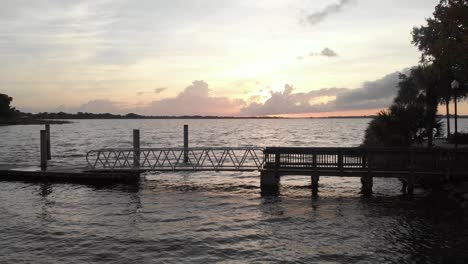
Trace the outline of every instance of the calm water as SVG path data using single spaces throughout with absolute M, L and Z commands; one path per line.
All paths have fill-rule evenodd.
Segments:
M 308 177 L 286 177 L 282 179 L 281 195 L 277 197 L 261 197 L 257 173 L 205 173 L 166 173 L 145 175 L 139 186 L 115 185 L 105 186 L 51 183 L 0 182 L 0 263 L 172 263 L 215 262 L 236 263 L 240 262 L 371 263 L 468 263 L 468 215 L 440 199 L 425 196 L 422 191 L 412 199 L 399 195 L 399 181 L 392 179 L 376 179 L 374 186 L 375 196 L 366 199 L 359 195 L 360 179 L 321 177 L 320 182 L 320 197 L 311 199 Z M 131 147 L 132 128 L 141 129 L 143 147 L 182 146 L 182 125 L 190 124 L 190 146 L 358 146 L 361 142 L 368 119 L 323 119 L 316 120 L 89 120 L 52 127 L 53 166 L 73 165 L 80 166 L 85 165 L 84 156 L 87 150 L 105 147 Z M 0 127 L 0 164 L 37 165 L 39 126 Z M 463 120 L 459 127 L 468 128 L 468 123 Z

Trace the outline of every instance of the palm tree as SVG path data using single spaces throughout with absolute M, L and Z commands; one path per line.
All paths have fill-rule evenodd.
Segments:
M 428 147 L 433 147 L 433 135 L 439 135 L 441 130 L 441 126 L 436 117 L 438 104 L 437 77 L 434 73 L 434 68 L 430 65 L 414 67 L 409 76 L 402 74 L 400 76 L 399 88 L 398 93 L 393 103 L 388 110 L 380 112 L 371 122 L 366 130 L 364 141 L 364 146 L 409 146 L 415 142 L 422 142 L 426 136 L 428 139 Z
M 437 88 L 439 83 L 438 75 L 436 69 L 433 65 L 422 65 L 416 67 L 411 70 L 411 74 L 413 77 L 416 85 L 421 92 L 424 99 L 424 120 L 428 142 L 428 146 L 430 149 L 433 145 L 433 135 L 434 127 L 436 123 L 436 117 L 439 100 L 439 93 Z
M 442 66 L 436 63 L 433 63 L 434 71 L 437 76 L 438 80 L 437 90 L 440 97 L 440 103 L 444 104 L 446 109 L 446 124 L 447 138 L 450 137 L 451 130 L 450 121 L 450 103 L 453 97 L 453 91 L 451 87 L 451 82 L 453 79 L 450 74 L 448 66 Z

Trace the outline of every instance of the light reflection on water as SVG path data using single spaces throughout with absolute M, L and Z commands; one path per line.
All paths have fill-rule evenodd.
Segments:
M 261 197 L 257 173 L 205 173 L 175 173 L 147 174 L 138 185 L 111 185 L 107 186 L 48 183 L 0 182 L 0 263 L 83 263 L 94 262 L 131 263 L 165 262 L 176 263 L 211 262 L 273 262 L 374 263 L 379 262 L 408 263 L 464 263 L 468 260 L 466 215 L 443 201 L 417 196 L 413 199 L 399 195 L 399 181 L 392 179 L 376 179 L 374 185 L 375 196 L 368 198 L 359 196 L 360 181 L 353 178 L 321 178 L 319 198 L 311 198 L 310 181 L 307 177 L 288 176 L 282 179 L 281 195 L 277 197 Z M 82 152 L 95 147 L 130 146 L 132 128 L 142 128 L 143 146 L 180 146 L 183 123 L 190 123 L 191 145 L 235 146 L 248 145 L 330 146 L 337 145 L 355 146 L 360 143 L 367 120 L 171 120 L 81 121 L 75 125 L 53 126 L 53 152 L 56 164 L 79 165 L 83 160 Z M 39 126 L 0 128 L 2 137 L 8 139 L 0 152 L 0 161 L 28 164 L 28 156 L 33 160 L 37 157 L 33 146 Z M 328 126 L 326 134 L 320 129 Z
M 84 156 L 88 150 L 101 148 L 132 147 L 132 129 L 141 129 L 141 147 L 179 147 L 183 145 L 183 124 L 189 124 L 189 130 L 190 146 L 214 147 L 231 146 L 332 146 L 357 146 L 362 142 L 364 130 L 370 119 L 342 120 L 325 119 L 313 120 L 179 120 L 79 120 L 72 124 L 51 126 L 51 139 L 53 160 L 51 164 L 60 165 L 85 165 Z M 39 131 L 43 126 L 9 126 L 0 128 L 0 137 L 5 145 L 0 154 L 0 163 L 18 163 L 30 165 L 39 163 Z

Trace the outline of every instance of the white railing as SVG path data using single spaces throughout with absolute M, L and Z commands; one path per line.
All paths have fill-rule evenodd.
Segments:
M 122 149 L 108 149 L 92 150 L 87 153 L 86 158 L 89 167 L 94 170 L 129 170 L 152 171 L 253 171 L 261 169 L 264 164 L 263 148 L 255 147 L 228 147 L 224 148 L 142 148 L 136 149 L 132 148 Z

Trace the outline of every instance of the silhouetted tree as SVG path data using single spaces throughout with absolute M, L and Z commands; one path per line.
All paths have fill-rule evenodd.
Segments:
M 437 105 L 437 99 L 434 84 L 435 80 L 433 75 L 431 66 L 420 66 L 412 69 L 409 76 L 400 73 L 399 90 L 397 95 L 389 109 L 385 111 L 381 111 L 371 122 L 365 132 L 364 146 L 385 146 L 389 147 L 400 146 L 409 146 L 415 142 L 421 142 L 427 136 L 429 146 L 432 146 L 433 129 L 437 130 L 435 135 L 439 135 L 441 131 L 440 122 L 436 119 Z
M 447 131 L 450 135 L 449 110 L 449 103 L 454 94 L 450 86 L 451 81 L 455 79 L 461 83 L 461 91 L 456 96 L 466 96 L 468 86 L 468 0 L 441 0 L 439 4 L 435 7 L 434 17 L 427 19 L 427 25 L 413 28 L 413 39 L 412 43 L 418 47 L 422 52 L 421 61 L 425 63 L 430 62 L 438 68 L 439 86 L 439 95 L 446 106 L 447 124 Z
M 428 147 L 432 147 L 433 143 L 433 134 L 434 126 L 436 122 L 436 117 L 438 105 L 439 99 L 438 101 L 439 95 L 437 89 L 438 82 L 439 78 L 437 76 L 435 69 L 432 65 L 425 65 L 416 67 L 411 70 L 411 75 L 417 88 L 421 92 L 421 96 L 424 100 L 424 111 L 423 121 L 426 126 L 426 133 L 428 140 Z
M 405 114 L 412 114 L 408 111 L 404 111 L 403 113 L 397 113 L 389 109 L 389 110 L 379 112 L 377 116 L 373 118 L 365 132 L 364 146 L 379 147 L 409 146 L 414 138 L 415 131 L 412 131 L 411 126 L 404 126 L 411 124 L 404 121 L 412 118 L 405 117 Z
M 10 119 L 14 117 L 17 112 L 15 108 L 10 106 L 10 105 L 13 100 L 13 98 L 5 94 L 0 94 L 0 119 Z

